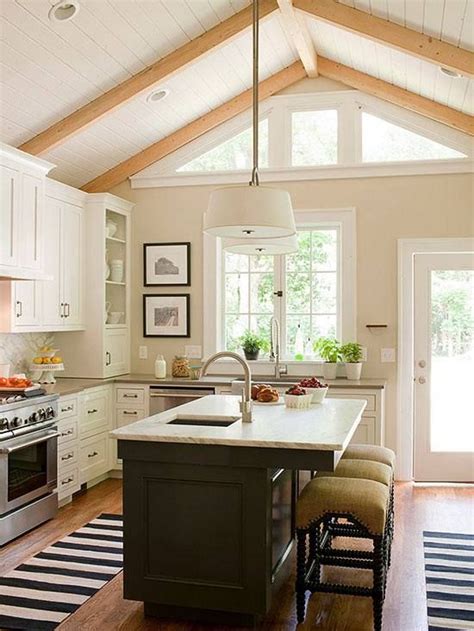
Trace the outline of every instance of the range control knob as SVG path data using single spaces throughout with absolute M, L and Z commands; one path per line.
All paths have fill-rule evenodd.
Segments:
M 55 413 L 53 408 L 52 407 L 48 407 L 46 410 L 46 421 L 55 417 Z
M 8 422 L 7 418 L 3 417 L 4 418 L 0 418 L 0 431 L 4 431 L 5 430 L 8 428 Z
M 29 419 L 29 423 L 34 423 L 38 422 L 39 418 L 39 416 L 37 412 L 33 412 L 30 416 Z
M 42 408 L 40 408 L 37 412 L 38 416 L 40 420 L 45 420 L 46 418 L 46 413 L 44 409 Z
M 11 426 L 15 428 L 21 427 L 24 423 L 23 419 L 20 417 L 14 417 L 11 422 Z

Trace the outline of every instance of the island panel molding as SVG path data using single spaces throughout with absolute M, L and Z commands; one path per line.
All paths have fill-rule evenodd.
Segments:
M 190 294 L 173 294 L 161 295 L 143 294 L 143 337 L 190 337 Z
M 191 246 L 190 242 L 169 242 L 165 243 L 143 243 L 144 287 L 157 286 L 190 286 L 191 282 Z

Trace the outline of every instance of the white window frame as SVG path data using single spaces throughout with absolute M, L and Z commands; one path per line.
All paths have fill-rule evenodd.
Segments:
M 469 135 L 400 107 L 355 90 L 343 90 L 333 92 L 281 95 L 273 96 L 261 105 L 260 119 L 268 118 L 269 158 L 269 168 L 261 169 L 262 181 L 268 182 L 408 175 L 474 172 L 472 139 Z M 132 188 L 146 188 L 150 187 L 245 183 L 250 179 L 249 171 L 175 172 L 178 168 L 236 135 L 251 125 L 251 114 L 248 110 L 210 131 L 130 178 Z M 464 153 L 466 158 L 388 162 L 362 162 L 362 138 L 361 111 L 365 111 L 396 125 Z M 338 163 L 333 165 L 298 167 L 291 166 L 291 114 L 296 111 L 313 111 L 335 109 L 338 113 Z
M 300 210 L 294 213 L 297 227 L 317 229 L 327 227 L 335 227 L 339 230 L 340 246 L 338 254 L 339 288 L 338 303 L 340 307 L 337 315 L 340 320 L 340 333 L 342 342 L 356 340 L 356 208 L 348 209 L 320 210 Z M 203 324 L 203 356 L 207 357 L 222 349 L 223 339 L 224 306 L 223 286 L 224 280 L 222 239 L 203 233 Z M 300 365 L 316 362 L 296 362 Z M 266 364 L 264 360 L 258 360 L 258 364 Z M 286 327 L 282 321 L 282 332 Z M 293 363 L 291 359 L 284 363 Z

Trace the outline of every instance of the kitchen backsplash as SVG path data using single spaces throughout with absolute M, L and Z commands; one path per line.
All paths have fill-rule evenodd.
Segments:
M 0 334 L 0 364 L 10 363 L 10 375 L 17 373 L 28 373 L 29 365 L 37 350 L 42 346 L 54 346 L 54 336 L 50 333 L 26 333 L 22 334 L 14 333 L 9 334 Z

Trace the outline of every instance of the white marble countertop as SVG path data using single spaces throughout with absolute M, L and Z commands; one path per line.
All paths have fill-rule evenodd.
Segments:
M 227 416 L 240 416 L 239 405 L 240 397 L 228 395 L 215 395 L 205 397 L 117 429 L 110 433 L 112 437 L 122 440 L 156 442 L 272 448 L 280 448 L 340 451 L 347 447 L 360 421 L 366 402 L 362 400 L 348 399 L 327 399 L 321 404 L 316 404 L 305 410 L 289 409 L 285 405 L 253 406 L 253 423 L 243 423 L 240 419 L 228 427 L 219 427 L 180 425 L 170 425 L 169 422 L 184 414 L 191 415 L 196 418 L 216 415 Z

